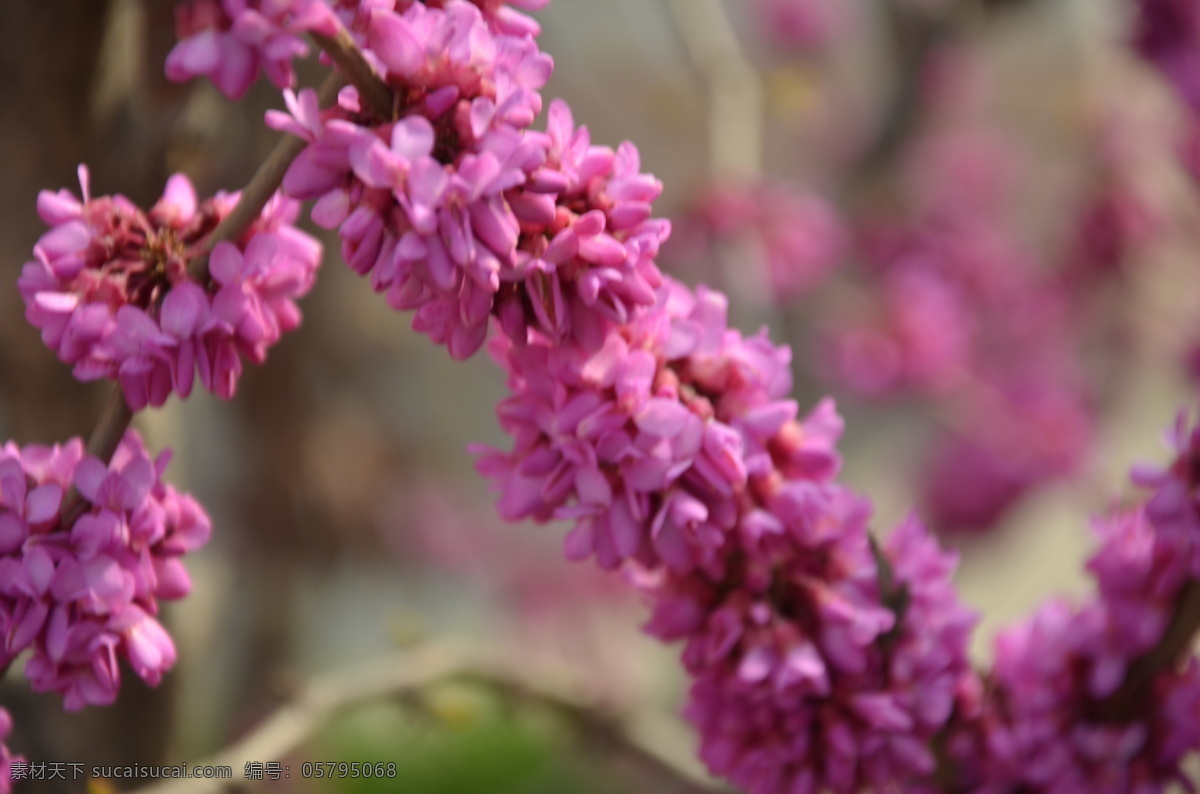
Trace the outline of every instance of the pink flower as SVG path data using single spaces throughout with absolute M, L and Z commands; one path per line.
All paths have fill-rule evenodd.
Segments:
M 1194 113 L 1200 114 L 1200 14 L 1194 4 L 1185 0 L 1134 0 L 1136 9 L 1132 34 L 1134 46 L 1143 57 L 1159 69 Z
M 512 206 L 523 228 L 518 248 L 518 270 L 498 300 L 497 313 L 504 331 L 519 343 L 531 328 L 548 337 L 593 350 L 602 345 L 604 323 L 625 323 L 652 306 L 663 277 L 654 260 L 671 231 L 668 222 L 651 217 L 651 205 L 661 192 L 661 183 L 650 175 L 641 173 L 639 151 L 627 141 L 615 150 L 592 145 L 586 127 L 576 127 L 569 107 L 559 99 L 550 104 L 547 134 L 533 136 L 546 151 L 546 167 L 533 176 L 529 194 Z M 538 194 L 551 190 L 557 191 L 556 203 L 543 200 Z
M 4 708 L 0 707 L 0 794 L 11 794 L 12 766 L 14 762 L 24 762 L 23 758 L 12 753 L 5 744 L 12 730 L 12 720 L 10 715 Z
M 602 567 L 611 568 L 632 557 L 651 567 L 664 563 L 679 570 L 719 563 L 753 475 L 764 475 L 775 465 L 825 479 L 836 470 L 817 430 L 810 440 L 796 418 L 796 403 L 783 398 L 790 389 L 789 350 L 772 346 L 762 335 L 748 338 L 726 327 L 726 303 L 723 295 L 701 288 L 695 294 L 669 279 L 659 291 L 654 309 L 624 325 L 610 325 L 598 351 L 564 346 L 533 330 L 524 346 L 498 339 L 495 351 L 509 373 L 513 394 L 497 409 L 503 427 L 515 438 L 512 452 L 485 451 L 479 465 L 501 490 L 500 511 L 505 518 L 570 519 L 577 523 L 565 543 L 570 558 L 594 556 Z
M 628 142 L 616 150 L 591 146 L 585 129 L 576 129 L 565 103 L 553 103 L 546 134 L 528 130 L 542 104 L 540 93 L 553 64 L 529 37 L 496 32 L 477 8 L 463 1 L 411 5 L 398 12 L 377 8 L 357 14 L 350 24 L 390 87 L 405 100 L 398 120 L 378 120 L 361 107 L 355 90 L 344 91 L 338 108 L 320 114 L 311 93 L 286 96 L 290 114 L 269 113 L 268 123 L 311 141 L 284 179 L 284 189 L 297 198 L 315 198 L 314 219 L 326 227 L 338 227 L 344 259 L 397 309 L 415 311 L 413 325 L 461 360 L 484 344 L 491 315 L 498 315 L 502 330 L 522 345 L 529 329 L 593 349 L 602 344 L 604 322 L 623 322 L 653 304 L 662 278 L 653 260 L 670 226 L 651 217 L 650 205 L 662 190 L 656 179 L 641 172 L 637 150 Z M 480 4 L 489 14 L 497 4 Z
M 1198 575 L 1200 507 L 1192 494 L 1200 471 L 1195 465 L 1198 435 L 1181 419 L 1172 435 L 1179 455 L 1168 471 L 1138 470 L 1134 478 L 1157 491 L 1144 506 L 1095 524 L 1101 543 L 1087 565 L 1098 582 L 1096 597 L 1079 607 L 1052 600 L 1025 622 L 999 635 L 987 694 L 974 714 L 963 714 L 947 737 L 965 782 L 987 783 L 983 791 L 1003 791 L 1015 787 L 1035 791 L 1090 792 L 1165 791 L 1186 778 L 1181 765 L 1200 742 L 1200 665 L 1195 660 L 1160 672 L 1134 698 L 1114 703 L 1107 700 L 1120 690 L 1133 663 L 1163 640 L 1185 586 Z
M 1077 278 L 1097 277 L 1119 273 L 1127 267 L 1132 256 L 1152 238 L 1161 221 L 1145 197 L 1132 186 L 1116 180 L 1100 188 L 1094 196 L 1089 197 L 1083 209 L 1076 234 L 1077 238 L 1069 265 L 1072 274 Z
M 186 596 L 191 584 L 179 558 L 205 544 L 212 529 L 208 517 L 195 501 L 160 481 L 169 453 L 150 460 L 137 434 L 129 431 L 108 464 L 84 455 L 82 442 L 76 439 L 63 446 L 18 448 L 10 443 L 0 451 L 0 631 L 3 637 L 0 659 L 7 665 L 20 651 L 32 650 L 25 671 L 35 690 L 52 690 L 64 695 L 64 708 L 75 711 L 89 704 L 109 704 L 115 699 L 120 680 L 119 659 L 125 658 L 141 678 L 154 685 L 176 660 L 172 640 L 155 618 L 159 600 Z M 67 526 L 60 514 L 64 492 L 73 485 L 84 505 L 81 513 Z
M 1185 778 L 1181 763 L 1200 738 L 1200 665 L 1194 659 L 1181 670 L 1160 673 L 1130 720 L 1108 721 L 1089 717 L 1089 704 L 1112 691 L 1121 680 L 1132 653 L 1114 632 L 1114 617 L 1099 603 L 1075 611 L 1057 601 L 1044 606 L 1029 622 L 1003 633 L 998 639 L 993 674 L 994 697 L 1004 708 L 985 712 L 984 775 L 991 786 L 1020 786 L 1036 791 L 1092 792 L 1163 791 Z
M 228 398 L 232 393 L 241 364 L 233 350 L 261 363 L 267 347 L 300 322 L 294 300 L 311 288 L 322 250 L 315 240 L 293 228 L 299 205 L 284 198 L 274 197 L 238 244 L 223 243 L 214 254 L 214 281 L 203 285 L 190 280 L 188 262 L 204 253 L 206 237 L 236 203 L 237 195 L 220 194 L 201 204 L 185 176 L 172 176 L 161 200 L 146 214 L 121 196 L 90 198 L 86 169 L 80 168 L 83 202 L 66 192 L 40 194 L 39 213 L 52 227 L 34 249 L 36 259 L 25 264 L 18 285 L 26 304 L 26 318 L 42 331 L 43 340 L 85 381 L 105 377 L 119 381 L 131 409 L 162 405 L 173 391 L 187 398 L 198 366 L 204 386 Z M 251 259 L 250 274 L 238 278 L 227 264 L 231 257 L 240 257 L 243 247 Z
M 737 263 L 754 269 L 744 276 L 738 273 L 739 286 L 748 286 L 763 303 L 789 304 L 823 285 L 848 248 L 848 234 L 840 217 L 829 203 L 817 196 L 798 192 L 783 184 L 763 183 L 744 186 L 723 186 L 704 193 L 684 221 L 684 232 L 673 245 L 676 257 L 690 259 L 711 251 L 715 243 L 732 244 L 753 254 L 751 261 Z
M 519 221 L 509 205 L 546 158 L 535 143 L 521 134 L 541 109 L 540 90 L 553 64 L 530 39 L 492 32 L 476 6 L 453 1 L 441 8 L 412 3 L 400 13 L 378 8 L 358 13 L 351 25 L 389 85 L 406 98 L 402 119 L 382 122 L 360 108 L 356 92 L 348 88 L 339 107 L 320 115 L 311 91 L 287 97 L 291 115 L 269 113 L 268 123 L 312 141 L 289 171 L 283 186 L 293 197 L 318 199 L 313 218 L 327 227 L 339 227 L 343 257 L 356 272 L 370 275 L 374 290 L 385 293 L 393 308 L 416 310 L 413 327 L 448 347 L 455 358 L 466 358 L 483 344 L 494 297 L 506 272 L 516 268 Z
M 518 8 L 528 11 L 542 10 L 551 0 L 491 0 L 471 0 L 481 11 L 492 27 L 494 31 L 511 35 L 529 35 L 535 37 L 540 34 L 540 27 L 531 17 L 516 10 Z
M 807 51 L 823 49 L 831 46 L 844 31 L 852 16 L 848 6 L 836 0 L 756 0 L 752 5 L 759 26 L 764 36 L 780 47 L 791 50 Z
M 643 577 L 643 588 L 655 607 L 647 630 L 665 640 L 684 639 L 683 662 L 694 680 L 686 713 L 701 733 L 701 756 L 711 770 L 752 794 L 829 791 L 846 792 L 901 786 L 908 791 L 928 781 L 936 765 L 928 741 L 948 724 L 969 671 L 964 648 L 975 618 L 959 604 L 949 581 L 955 561 L 942 553 L 914 518 L 895 531 L 885 551 L 894 585 L 905 600 L 879 591 L 879 573 L 865 529 L 869 506 L 843 488 L 809 483 L 793 506 L 773 505 L 773 531 L 741 546 L 742 555 L 720 577 L 664 572 Z
M 922 506 L 934 526 L 943 531 L 981 531 L 990 528 L 1025 494 L 1046 482 L 1074 474 L 1083 463 L 1092 442 L 1095 420 L 1093 412 L 1065 377 L 1062 382 L 1008 383 L 995 388 L 984 381 L 978 382 L 988 397 L 969 404 L 960 414 L 966 430 L 937 436 L 922 468 L 920 485 Z
M 855 390 L 872 396 L 908 388 L 942 390 L 971 366 L 972 338 L 975 332 L 973 320 L 961 293 L 954 284 L 931 272 L 909 271 L 892 274 L 883 281 L 878 298 L 860 321 L 855 317 L 837 318 L 825 332 L 826 348 L 823 354 L 834 376 Z
M 324 0 L 189 0 L 176 6 L 176 32 L 180 39 L 166 59 L 166 74 L 169 79 L 180 82 L 199 76 L 206 76 L 229 98 L 240 99 L 263 70 L 279 88 L 294 86 L 295 80 L 292 59 L 307 55 L 309 48 L 301 36 L 308 31 L 335 36 L 341 27 L 338 17 Z

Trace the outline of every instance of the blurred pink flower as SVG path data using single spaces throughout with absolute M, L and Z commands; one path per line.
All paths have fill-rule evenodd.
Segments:
M 679 260 L 694 260 L 730 244 L 738 253 L 749 252 L 754 256 L 753 261 L 736 263 L 738 267 L 752 267 L 755 272 L 747 277 L 738 274 L 739 286 L 752 285 L 761 288 L 761 302 L 787 305 L 823 286 L 847 252 L 848 235 L 836 208 L 818 196 L 798 191 L 784 184 L 765 182 L 749 186 L 719 186 L 705 192 L 682 220 L 682 232 L 667 252 Z M 733 273 L 725 273 L 722 278 L 734 278 Z
M 922 507 L 934 527 L 946 532 L 983 531 L 993 527 L 1016 501 L 1043 483 L 1075 473 L 1084 463 L 1095 433 L 1096 413 L 1067 382 L 1050 381 L 1012 382 L 994 387 L 982 381 L 975 386 L 986 394 L 961 406 L 955 431 L 939 435 L 932 445 L 922 469 L 920 487 Z
M 854 10 L 851 5 L 841 0 L 753 0 L 750 7 L 761 35 L 780 48 L 791 51 L 808 52 L 827 49 L 835 45 L 853 19 Z
M 1145 505 L 1094 523 L 1101 544 L 1086 566 L 1096 579 L 1097 594 L 1079 608 L 1055 600 L 1044 605 L 1031 618 L 998 635 L 992 673 L 973 713 L 962 713 L 946 734 L 947 757 L 956 765 L 964 789 L 988 791 L 1018 788 L 1040 791 L 1089 792 L 1166 791 L 1187 780 L 1182 763 L 1200 742 L 1200 665 L 1195 658 L 1157 673 L 1133 700 L 1116 706 L 1128 711 L 1114 720 L 1108 700 L 1124 684 L 1131 665 L 1163 640 L 1184 587 L 1200 573 L 1200 504 L 1194 494 L 1200 478 L 1200 435 L 1181 417 L 1172 435 L 1177 457 L 1168 469 L 1135 468 L 1134 481 L 1155 490 Z
M 615 150 L 591 145 L 586 128 L 576 128 L 566 103 L 552 102 L 545 134 L 528 129 L 543 105 L 539 92 L 551 73 L 552 62 L 529 37 L 497 33 L 474 5 L 450 1 L 442 7 L 411 4 L 398 13 L 377 9 L 353 23 L 389 85 L 406 99 L 400 120 L 382 123 L 359 106 L 355 90 L 344 90 L 338 107 L 321 113 L 310 90 L 286 97 L 291 114 L 269 113 L 268 123 L 311 141 L 284 178 L 284 189 L 296 198 L 315 198 L 314 220 L 340 232 L 344 259 L 397 309 L 414 311 L 413 327 L 446 347 L 456 360 L 470 356 L 483 344 L 493 313 L 504 331 L 520 344 L 529 329 L 594 347 L 603 342 L 603 321 L 621 322 L 652 302 L 661 277 L 652 259 L 670 230 L 666 222 L 651 218 L 651 203 L 662 190 L 657 180 L 641 171 L 637 149 L 627 142 Z
M 12 729 L 12 718 L 5 708 L 0 707 L 0 794 L 11 794 L 12 774 L 11 770 L 13 762 L 24 762 L 24 759 L 11 753 L 6 744 Z
M 308 46 L 302 36 L 310 31 L 333 37 L 341 29 L 338 18 L 326 0 L 188 0 L 176 5 L 176 33 L 180 40 L 167 56 L 165 69 L 168 79 L 180 82 L 199 76 L 206 76 L 228 97 L 238 99 L 244 96 L 261 71 L 265 71 L 275 85 L 281 88 L 293 86 L 296 78 L 291 60 L 308 54 Z
M 170 453 L 151 460 L 136 433 L 128 431 L 109 464 L 83 454 L 83 442 L 76 438 L 64 446 L 19 448 L 10 443 L 0 450 L 0 634 L 3 638 L 0 661 L 6 665 L 25 649 L 33 651 L 24 669 L 35 690 L 60 692 L 67 710 L 112 703 L 119 687 L 119 658 L 125 658 L 140 677 L 155 686 L 177 657 L 170 637 L 156 619 L 159 599 L 177 599 L 190 591 L 190 581 L 180 557 L 206 544 L 212 529 L 207 515 L 190 496 L 180 494 L 160 480 Z M 83 502 L 83 512 L 68 526 L 60 514 L 67 489 L 74 486 Z
M 1159 69 L 1194 115 L 1200 115 L 1200 8 L 1190 0 L 1131 0 L 1134 10 L 1133 28 L 1131 33 L 1132 43 L 1142 57 Z

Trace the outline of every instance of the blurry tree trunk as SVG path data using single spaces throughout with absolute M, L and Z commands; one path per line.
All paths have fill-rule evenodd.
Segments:
M 145 75 L 137 56 L 146 50 L 137 39 L 145 29 L 111 30 L 110 43 L 123 50 L 128 75 L 139 78 L 118 89 L 111 114 L 97 119 L 94 98 L 109 14 L 120 0 L 5 0 L 0 6 L 0 148 L 4 152 L 0 199 L 0 334 L 6 342 L 0 349 L 0 435 L 23 443 L 51 443 L 89 432 L 109 385 L 82 386 L 41 342 L 36 331 L 25 322 L 15 279 L 45 227 L 35 213 L 38 190 L 77 189 L 76 166 L 88 161 L 98 193 L 122 192 L 139 201 L 159 194 L 164 176 L 164 142 L 179 92 L 146 89 L 161 69 Z M 12 710 L 15 722 L 12 744 L 32 760 L 112 764 L 154 763 L 163 758 L 169 738 L 171 701 L 168 685 L 152 692 L 126 667 L 119 703 L 109 708 L 94 708 L 66 715 L 56 694 L 32 695 L 15 667 L 0 699 Z M 84 781 L 24 782 L 23 793 L 84 791 Z

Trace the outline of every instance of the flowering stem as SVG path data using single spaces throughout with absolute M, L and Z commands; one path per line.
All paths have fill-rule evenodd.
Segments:
M 203 283 L 208 280 L 208 254 L 219 242 L 237 239 L 260 214 L 267 201 L 275 194 L 292 162 L 309 143 L 303 139 L 292 135 L 285 135 L 267 157 L 241 192 L 237 205 L 216 227 L 204 243 L 204 255 L 195 258 L 189 263 L 188 273 L 193 280 Z M 342 84 L 341 77 L 332 73 L 319 88 L 318 101 L 322 107 L 331 104 Z
M 321 49 L 326 52 L 342 72 L 347 80 L 356 87 L 363 102 L 371 111 L 384 120 L 392 120 L 396 110 L 394 94 L 372 67 L 347 31 L 342 28 L 334 38 L 313 31 L 309 34 Z
M 1173 667 L 1190 647 L 1194 637 L 1200 628 L 1200 581 L 1192 579 L 1182 588 L 1172 619 L 1159 643 L 1132 663 L 1129 667 L 1122 685 L 1113 694 L 1096 704 L 1096 714 L 1101 719 L 1109 721 L 1129 721 L 1145 706 L 1154 678 L 1160 673 Z
M 885 652 L 889 651 L 901 633 L 908 606 L 910 595 L 907 585 L 901 582 L 897 583 L 891 563 L 873 535 L 868 537 L 872 554 L 876 563 L 881 603 L 895 615 L 895 622 L 892 628 L 879 638 L 879 643 Z
M 86 453 L 107 462 L 114 453 L 133 417 L 133 412 L 128 406 L 120 385 L 115 385 L 110 392 L 106 406 L 88 441 Z
M 259 215 L 264 205 L 278 189 L 291 163 L 308 144 L 303 139 L 286 134 L 268 156 L 242 191 L 235 207 L 217 226 L 204 243 L 204 254 L 193 259 L 187 267 L 190 278 L 202 283 L 208 281 L 208 254 L 219 242 L 237 239 Z M 88 442 L 87 453 L 104 461 L 110 461 L 133 417 L 120 385 L 115 385 Z M 319 89 L 319 102 L 323 107 L 332 102 L 342 84 L 341 77 L 332 73 Z M 77 516 L 83 505 L 73 488 L 64 501 L 63 523 L 69 526 Z

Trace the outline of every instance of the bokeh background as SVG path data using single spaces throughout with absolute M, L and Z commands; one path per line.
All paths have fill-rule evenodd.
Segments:
M 1114 0 L 824 0 L 556 0 L 536 15 L 557 68 L 544 96 L 565 98 L 598 143 L 637 142 L 644 166 L 666 185 L 657 211 L 677 221 L 663 266 L 683 281 L 715 283 L 732 294 L 732 316 L 745 331 L 766 323 L 795 349 L 796 396 L 805 407 L 832 393 L 846 419 L 844 479 L 874 499 L 881 534 L 923 499 L 920 475 L 932 439 L 947 428 L 966 434 L 994 419 L 986 410 L 963 418 L 938 389 L 865 390 L 830 366 L 824 324 L 871 290 L 862 241 L 882 223 L 918 224 L 931 202 L 968 203 L 1014 267 L 1052 273 L 1079 254 L 1120 249 L 1106 274 L 1065 287 L 1059 298 L 1088 308 L 1073 320 L 1090 342 L 1074 348 L 1086 386 L 1088 442 L 1072 462 L 1026 484 L 982 525 L 945 535 L 962 553 L 961 592 L 985 614 L 973 650 L 986 661 L 992 633 L 1053 593 L 1083 593 L 1089 519 L 1134 496 L 1125 473 L 1135 460 L 1164 461 L 1162 433 L 1195 391 L 1185 360 L 1200 331 L 1196 183 L 1178 163 L 1186 117 L 1167 85 L 1127 46 L 1131 3 Z M 376 659 L 396 659 L 454 640 L 514 661 L 529 676 L 560 675 L 571 695 L 637 725 L 646 744 L 698 775 L 687 726 L 677 717 L 685 686 L 672 650 L 639 635 L 640 606 L 618 579 L 560 559 L 561 527 L 500 524 L 466 447 L 473 442 L 504 444 L 492 410 L 505 391 L 499 370 L 482 354 L 461 365 L 421 337 L 339 261 L 337 240 L 329 237 L 318 288 L 302 303 L 305 324 L 272 350 L 267 366 L 248 372 L 231 404 L 199 393 L 136 419 L 151 448 L 173 447 L 170 480 L 199 497 L 214 519 L 214 540 L 189 561 L 195 590 L 165 613 L 181 659 L 160 689 L 151 692 L 127 671 L 118 705 L 67 716 L 54 696 L 29 694 L 16 664 L 0 690 L 17 726 L 10 744 L 32 760 L 112 764 L 197 761 L 243 737 L 313 677 Z M 260 120 L 281 98 L 265 81 L 243 103 L 229 103 L 207 84 L 171 85 L 160 74 L 173 40 L 173 4 L 165 0 L 7 0 L 0 12 L 0 435 L 25 445 L 88 435 L 108 388 L 77 383 L 25 322 L 14 280 L 43 228 L 34 211 L 37 190 L 75 187 L 77 163 L 89 163 L 95 194 L 120 193 L 149 206 L 171 172 L 187 172 L 202 195 L 242 185 L 277 137 Z M 247 791 L 603 792 L 692 790 L 701 784 L 673 783 L 652 763 L 607 746 L 564 710 L 486 684 L 456 682 L 353 708 L 325 725 L 286 758 L 295 771 L 303 761 L 383 760 L 398 764 L 393 781 L 281 781 Z M 766 180 L 827 203 L 844 233 L 827 275 L 784 300 L 763 267 L 771 243 L 756 230 L 721 229 L 721 200 Z M 18 791 L 83 792 L 83 780 L 20 785 Z M 1097 221 L 1086 211 L 1116 189 L 1123 204 Z M 791 3 L 816 17 L 770 17 Z M 315 85 L 320 71 L 310 63 L 300 80 Z

